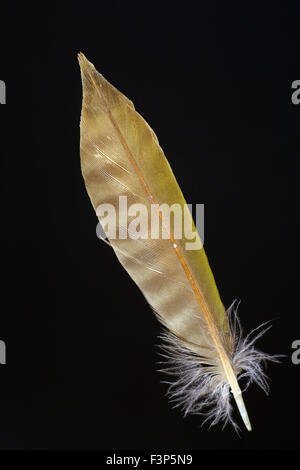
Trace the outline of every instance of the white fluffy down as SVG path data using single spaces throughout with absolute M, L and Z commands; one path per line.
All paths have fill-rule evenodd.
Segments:
M 161 371 L 174 377 L 173 381 L 164 382 L 169 385 L 167 393 L 175 407 L 182 407 L 185 416 L 189 414 L 198 414 L 206 417 L 202 424 L 209 421 L 211 426 L 221 421 L 224 423 L 223 429 L 229 422 L 238 431 L 239 427 L 232 417 L 232 410 L 230 386 L 219 366 L 209 365 L 205 362 L 205 357 L 201 357 L 187 348 L 182 341 L 166 329 L 160 337 L 164 342 L 161 346 L 164 366 Z M 238 304 L 234 302 L 227 311 L 234 345 L 231 361 L 234 370 L 239 379 L 245 379 L 245 385 L 243 391 L 253 382 L 260 386 L 267 395 L 269 388 L 267 381 L 268 378 L 263 369 L 263 361 L 279 362 L 279 355 L 270 355 L 255 349 L 254 344 L 271 326 L 266 326 L 268 322 L 251 331 L 247 336 L 243 338 L 241 325 L 237 315 Z

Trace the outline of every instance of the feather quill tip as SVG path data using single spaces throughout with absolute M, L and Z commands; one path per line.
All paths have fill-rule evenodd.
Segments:
M 239 393 L 237 392 L 233 392 L 234 398 L 239 411 L 242 419 L 248 431 L 252 431 L 252 427 L 250 421 L 247 411 L 246 406 L 245 406 L 241 391 Z

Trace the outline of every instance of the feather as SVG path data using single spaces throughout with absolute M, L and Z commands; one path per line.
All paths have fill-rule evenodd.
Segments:
M 205 414 L 213 425 L 221 420 L 225 423 L 230 422 L 237 429 L 237 425 L 232 417 L 231 392 L 234 398 L 246 428 L 252 430 L 238 381 L 237 376 L 247 378 L 248 382 L 255 381 L 267 392 L 266 377 L 261 365 L 263 359 L 277 360 L 253 348 L 254 340 L 261 336 L 267 328 L 260 329 L 253 340 L 248 336 L 243 339 L 235 305 L 226 311 L 221 300 L 203 247 L 190 213 L 185 210 L 185 200 L 154 132 L 145 121 L 135 110 L 133 103 L 108 82 L 80 52 L 79 56 L 83 88 L 83 99 L 81 119 L 81 167 L 89 197 L 104 230 L 108 231 L 109 224 L 116 223 L 116 236 L 109 232 L 109 243 L 120 262 L 140 289 L 164 328 L 162 354 L 167 364 L 164 371 L 175 378 L 169 384 L 169 394 L 175 405 L 183 408 L 185 413 Z M 120 204 L 120 197 L 127 201 L 127 207 L 146 207 L 147 215 L 140 213 L 140 225 L 146 227 L 144 236 L 134 237 L 132 226 L 126 222 L 125 208 Z M 182 209 L 182 220 L 190 228 L 181 238 L 174 235 L 178 221 L 175 217 L 167 225 L 162 215 L 162 203 L 171 207 L 175 204 Z M 157 238 L 153 237 L 148 224 L 149 213 L 156 217 L 162 229 Z M 187 244 L 191 239 L 192 235 L 198 249 L 188 249 Z M 115 208 L 115 213 L 104 212 L 98 208 Z

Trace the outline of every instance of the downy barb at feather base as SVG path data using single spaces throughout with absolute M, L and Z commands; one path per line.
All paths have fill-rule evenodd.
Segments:
M 180 240 L 174 238 L 174 220 L 167 227 L 162 218 L 160 206 L 166 203 L 170 208 L 174 203 L 183 208 L 186 203 L 172 171 L 153 131 L 145 121 L 135 110 L 133 103 L 107 81 L 80 52 L 79 57 L 83 89 L 83 99 L 81 119 L 81 162 L 82 172 L 91 202 L 96 212 L 99 205 L 108 204 L 114 207 L 117 213 L 116 221 L 121 221 L 123 215 L 118 203 L 120 196 L 126 196 L 129 204 L 143 204 L 150 210 L 154 207 L 166 237 L 137 239 L 130 236 L 130 230 L 119 222 L 117 228 L 119 234 L 127 230 L 127 237 L 116 237 L 108 242 L 120 262 L 140 289 L 164 328 L 163 341 L 163 355 L 167 361 L 166 372 L 176 377 L 169 387 L 170 398 L 187 413 L 205 414 L 213 425 L 219 421 L 230 422 L 237 428 L 231 414 L 230 397 L 232 393 L 246 428 L 252 430 L 236 376 L 248 377 L 249 382 L 254 381 L 266 390 L 267 385 L 261 365 L 261 361 L 272 357 L 255 350 L 253 346 L 254 340 L 248 337 L 242 338 L 236 313 L 232 307 L 227 313 L 221 301 L 204 249 L 190 214 L 190 225 L 201 248 L 196 250 L 186 250 L 186 243 L 191 239 L 185 233 Z M 108 221 L 98 217 L 105 231 Z

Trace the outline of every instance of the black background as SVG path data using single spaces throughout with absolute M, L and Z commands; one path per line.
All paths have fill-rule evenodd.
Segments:
M 298 252 L 300 107 L 291 103 L 292 82 L 300 78 L 300 47 L 299 8 L 284 2 L 161 2 L 54 2 L 40 5 L 12 2 L 1 3 L 1 40 L 0 79 L 6 81 L 7 104 L 0 107 L 1 129 L 1 261 L 2 279 L 0 338 L 7 344 L 7 365 L 0 365 L 0 449 L 284 449 L 299 448 L 299 367 L 291 363 L 292 341 L 300 338 Z M 253 433 L 243 432 L 239 439 L 231 429 L 201 427 L 201 417 L 194 416 L 183 419 L 179 411 L 172 409 L 165 396 L 166 386 L 157 370 L 159 326 L 142 295 L 108 248 L 96 238 L 95 231 L 97 221 L 87 195 L 80 170 L 79 147 L 79 124 L 81 105 L 81 83 L 76 54 L 83 51 L 104 76 L 129 97 L 156 133 L 188 202 L 205 204 L 205 246 L 225 307 L 236 298 L 243 300 L 238 311 L 246 331 L 269 319 L 275 319 L 271 330 L 258 344 L 264 351 L 288 355 L 280 365 L 268 364 L 272 392 L 268 398 L 254 385 L 246 392 L 245 399 L 253 427 Z

